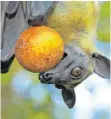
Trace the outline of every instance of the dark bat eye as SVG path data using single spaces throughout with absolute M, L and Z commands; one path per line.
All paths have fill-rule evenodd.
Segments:
M 79 77 L 82 73 L 83 69 L 79 67 L 74 68 L 71 72 L 71 75 L 75 77 Z

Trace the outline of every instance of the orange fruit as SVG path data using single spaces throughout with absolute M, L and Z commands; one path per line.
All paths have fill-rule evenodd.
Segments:
M 43 72 L 48 70 L 49 69 L 54 67 L 59 63 L 63 56 L 64 50 L 64 43 L 60 35 L 54 30 L 48 27 L 44 26 L 38 26 L 36 27 L 31 27 L 27 29 L 23 32 L 21 34 L 16 43 L 15 50 L 15 55 L 19 63 L 26 69 L 33 72 Z

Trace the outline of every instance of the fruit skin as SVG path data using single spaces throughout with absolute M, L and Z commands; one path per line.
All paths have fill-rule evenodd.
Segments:
M 23 32 L 21 34 L 15 46 L 15 55 L 19 63 L 26 69 L 33 72 L 43 72 L 47 70 L 56 66 L 62 58 L 63 57 L 64 49 L 64 43 L 62 39 L 58 33 L 54 30 L 48 27 L 44 26 L 39 26 L 35 27 L 31 27 L 27 29 Z

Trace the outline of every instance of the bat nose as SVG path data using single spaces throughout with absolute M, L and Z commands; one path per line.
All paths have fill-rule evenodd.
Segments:
M 53 73 L 47 73 L 47 72 L 43 74 L 43 77 L 48 81 L 50 81 L 53 77 Z
M 45 73 L 40 73 L 39 76 L 39 80 L 43 83 L 45 83 L 52 80 L 53 76 L 53 73 L 43 72 Z

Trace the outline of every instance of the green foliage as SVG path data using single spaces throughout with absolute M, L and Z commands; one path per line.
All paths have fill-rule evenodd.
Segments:
M 110 2 L 104 2 L 101 7 L 100 10 L 100 17 L 98 25 L 97 34 L 98 32 L 98 39 L 104 42 L 110 42 Z

